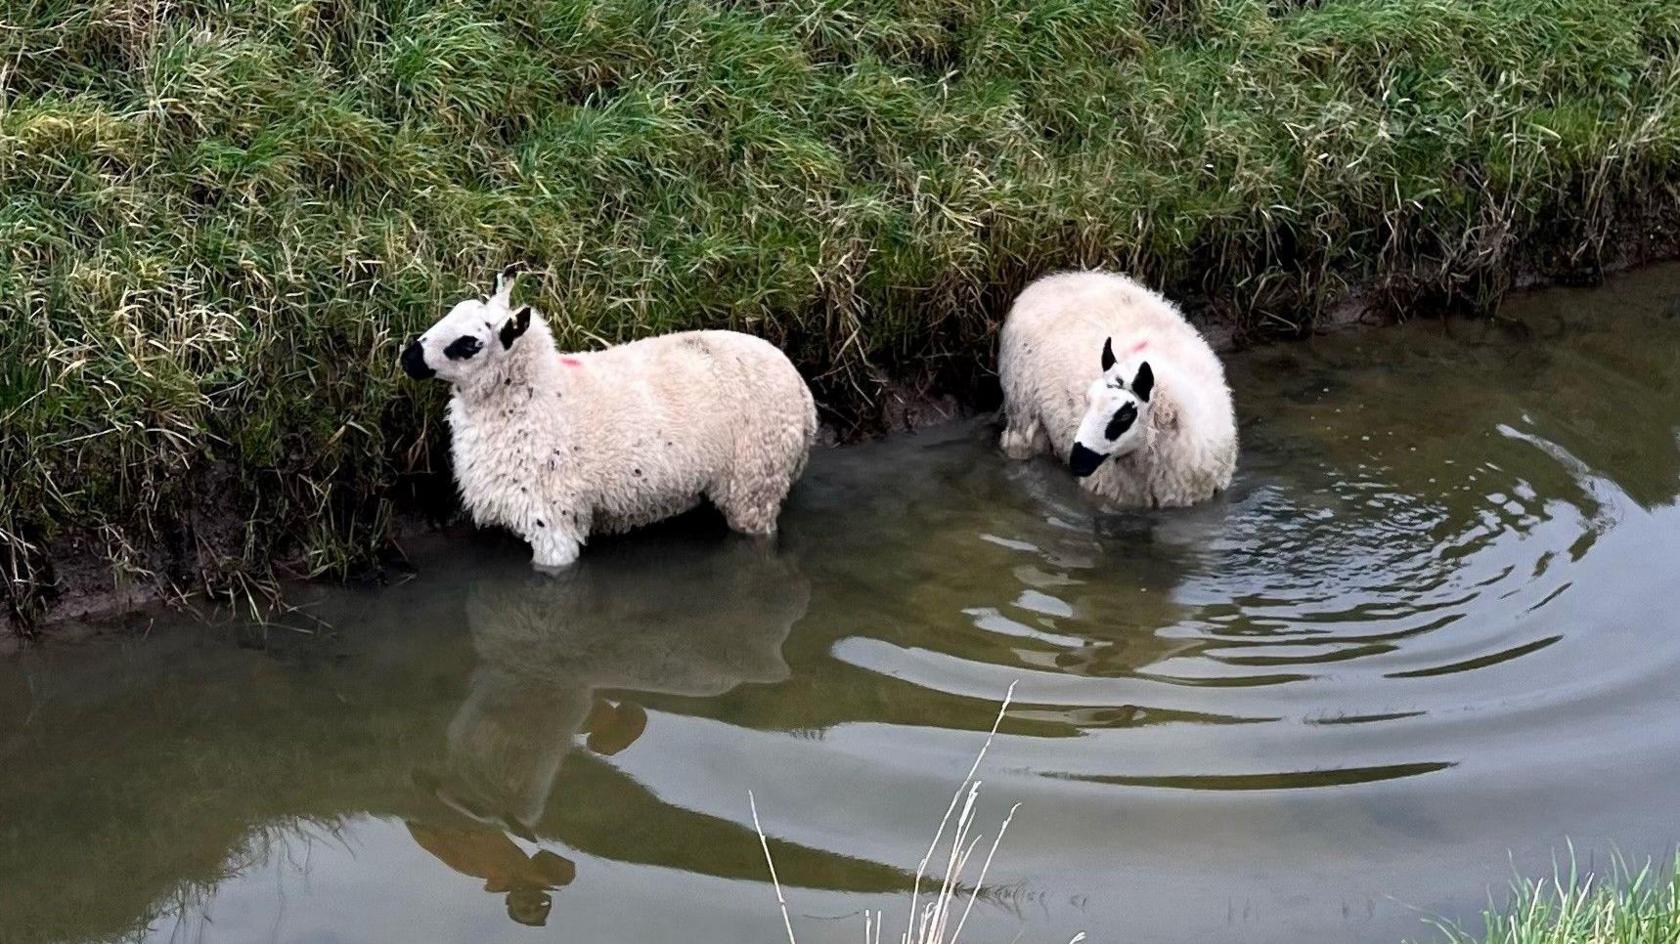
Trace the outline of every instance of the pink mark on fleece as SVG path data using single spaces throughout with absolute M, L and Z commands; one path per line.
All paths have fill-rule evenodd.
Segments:
M 1142 352 L 1148 347 L 1149 341 L 1146 339 L 1135 344 L 1128 352 L 1128 356 L 1135 355 Z
M 576 358 L 570 357 L 562 357 L 561 362 L 564 366 L 575 368 L 583 366 L 581 361 Z

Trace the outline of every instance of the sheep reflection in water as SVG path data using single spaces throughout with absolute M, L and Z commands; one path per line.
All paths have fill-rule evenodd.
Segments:
M 465 875 L 484 879 L 486 892 L 505 893 L 507 913 L 514 921 L 531 926 L 544 926 L 552 906 L 551 891 L 568 885 L 575 877 L 576 867 L 571 860 L 547 850 L 540 850 L 529 856 L 504 833 L 478 825 L 446 826 L 409 822 L 406 826 L 416 843 L 450 868 Z
M 572 881 L 574 864 L 547 849 L 528 856 L 507 833 L 533 843 L 562 764 L 580 736 L 585 750 L 607 757 L 635 744 L 650 722 L 634 693 L 698 697 L 719 696 L 743 684 L 780 682 L 790 674 L 780 650 L 794 623 L 806 615 L 810 587 L 790 555 L 772 553 L 741 539 L 696 538 L 660 533 L 609 543 L 567 573 L 548 578 L 520 571 L 477 582 L 469 589 L 465 609 L 477 664 L 471 675 L 469 693 L 447 728 L 447 764 L 441 775 L 418 774 L 423 786 L 455 813 L 451 825 L 409 823 L 415 841 L 454 870 L 486 880 L 485 890 L 506 894 L 509 917 L 526 924 L 544 924 L 551 906 L 549 892 Z

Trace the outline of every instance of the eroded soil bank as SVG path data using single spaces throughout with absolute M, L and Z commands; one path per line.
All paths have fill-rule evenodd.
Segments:
M 1380 293 L 1364 292 L 1319 321 L 1311 334 L 1289 340 L 1271 339 L 1216 321 L 1206 303 L 1192 308 L 1193 317 L 1229 362 L 1238 363 L 1273 345 L 1314 344 L 1316 339 L 1351 332 L 1371 332 L 1373 343 L 1405 344 L 1404 332 L 1390 332 L 1398 318 L 1489 321 L 1511 331 L 1526 331 L 1532 314 L 1561 302 L 1595 307 L 1631 303 L 1680 313 L 1680 301 L 1664 294 L 1675 263 L 1651 262 L 1647 254 L 1675 254 L 1668 230 L 1659 229 L 1634 245 L 1639 253 L 1618 258 L 1614 273 L 1577 273 L 1561 280 L 1530 271 L 1520 279 L 1524 286 L 1491 312 L 1467 317 L 1464 307 L 1400 311 L 1372 301 Z M 34 633 L 63 637 L 86 635 L 106 623 L 165 603 L 207 602 L 203 583 L 193 583 L 194 567 L 216 558 L 218 540 L 225 554 L 244 532 L 236 515 L 216 505 L 217 492 L 209 486 L 193 519 L 197 556 L 171 562 L 160 553 L 153 573 L 174 574 L 174 582 L 114 571 L 97 539 L 74 540 L 58 551 L 44 572 L 51 584 L 41 596 L 47 601 L 41 617 L 26 628 L 8 616 L 8 633 L 0 637 L 0 652 Z M 930 372 L 917 380 L 883 385 L 870 412 L 853 414 L 848 421 L 825 421 L 822 448 L 845 448 L 883 436 L 911 432 L 995 410 L 998 398 L 993 374 L 975 371 L 962 379 Z M 392 520 L 390 548 L 380 564 L 354 575 L 351 583 L 379 583 L 402 578 L 412 570 L 406 558 L 472 531 L 461 519 L 451 488 L 441 473 L 422 477 Z M 285 596 L 276 585 L 252 586 L 241 605 L 264 604 Z M 1253 410 L 1240 386 L 1236 391 L 1239 416 L 1252 417 Z M 1601 287 L 1558 284 L 1600 280 Z

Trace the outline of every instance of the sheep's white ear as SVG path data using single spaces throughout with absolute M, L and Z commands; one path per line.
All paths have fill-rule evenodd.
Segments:
M 499 332 L 499 337 L 505 351 L 509 349 L 517 338 L 523 335 L 529 327 L 531 321 L 532 311 L 531 306 L 524 306 L 504 323 Z
M 511 294 L 519 274 L 526 270 L 526 266 L 522 263 L 514 263 L 503 268 L 496 276 L 494 294 L 489 301 L 491 305 L 506 308 L 511 305 Z
M 1113 367 L 1116 361 L 1115 357 L 1112 350 L 1112 338 L 1105 338 L 1102 354 L 1102 371 L 1105 373 Z
M 1131 385 L 1132 392 L 1141 400 L 1145 402 L 1149 401 L 1154 383 L 1152 368 L 1146 360 L 1141 365 Z

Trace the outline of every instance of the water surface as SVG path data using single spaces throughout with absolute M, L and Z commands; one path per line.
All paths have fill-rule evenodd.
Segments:
M 781 546 L 767 555 L 704 517 L 591 547 L 578 569 L 556 580 L 529 573 L 524 548 L 495 536 L 460 536 L 420 558 L 418 579 L 378 591 L 312 590 L 291 630 L 151 624 L 145 637 L 32 650 L 0 664 L 0 941 L 320 942 L 577 940 L 735 944 L 783 935 L 746 802 L 754 790 L 803 943 L 857 940 L 863 908 L 884 908 L 900 928 L 912 869 L 1012 681 L 1020 686 L 985 769 L 983 824 L 1022 803 L 964 939 L 1063 943 L 1076 931 L 1124 942 L 1392 941 L 1428 938 L 1424 917 L 1468 918 L 1514 873 L 1549 873 L 1553 853 L 1665 855 L 1680 841 L 1680 509 L 1680 268 L 1666 266 L 1589 290 L 1550 291 L 1511 303 L 1497 322 L 1429 322 L 1246 352 L 1231 359 L 1244 440 L 1240 477 L 1228 496 L 1187 513 L 1101 513 L 1054 464 L 1004 461 L 984 420 L 819 455 L 785 515 Z

